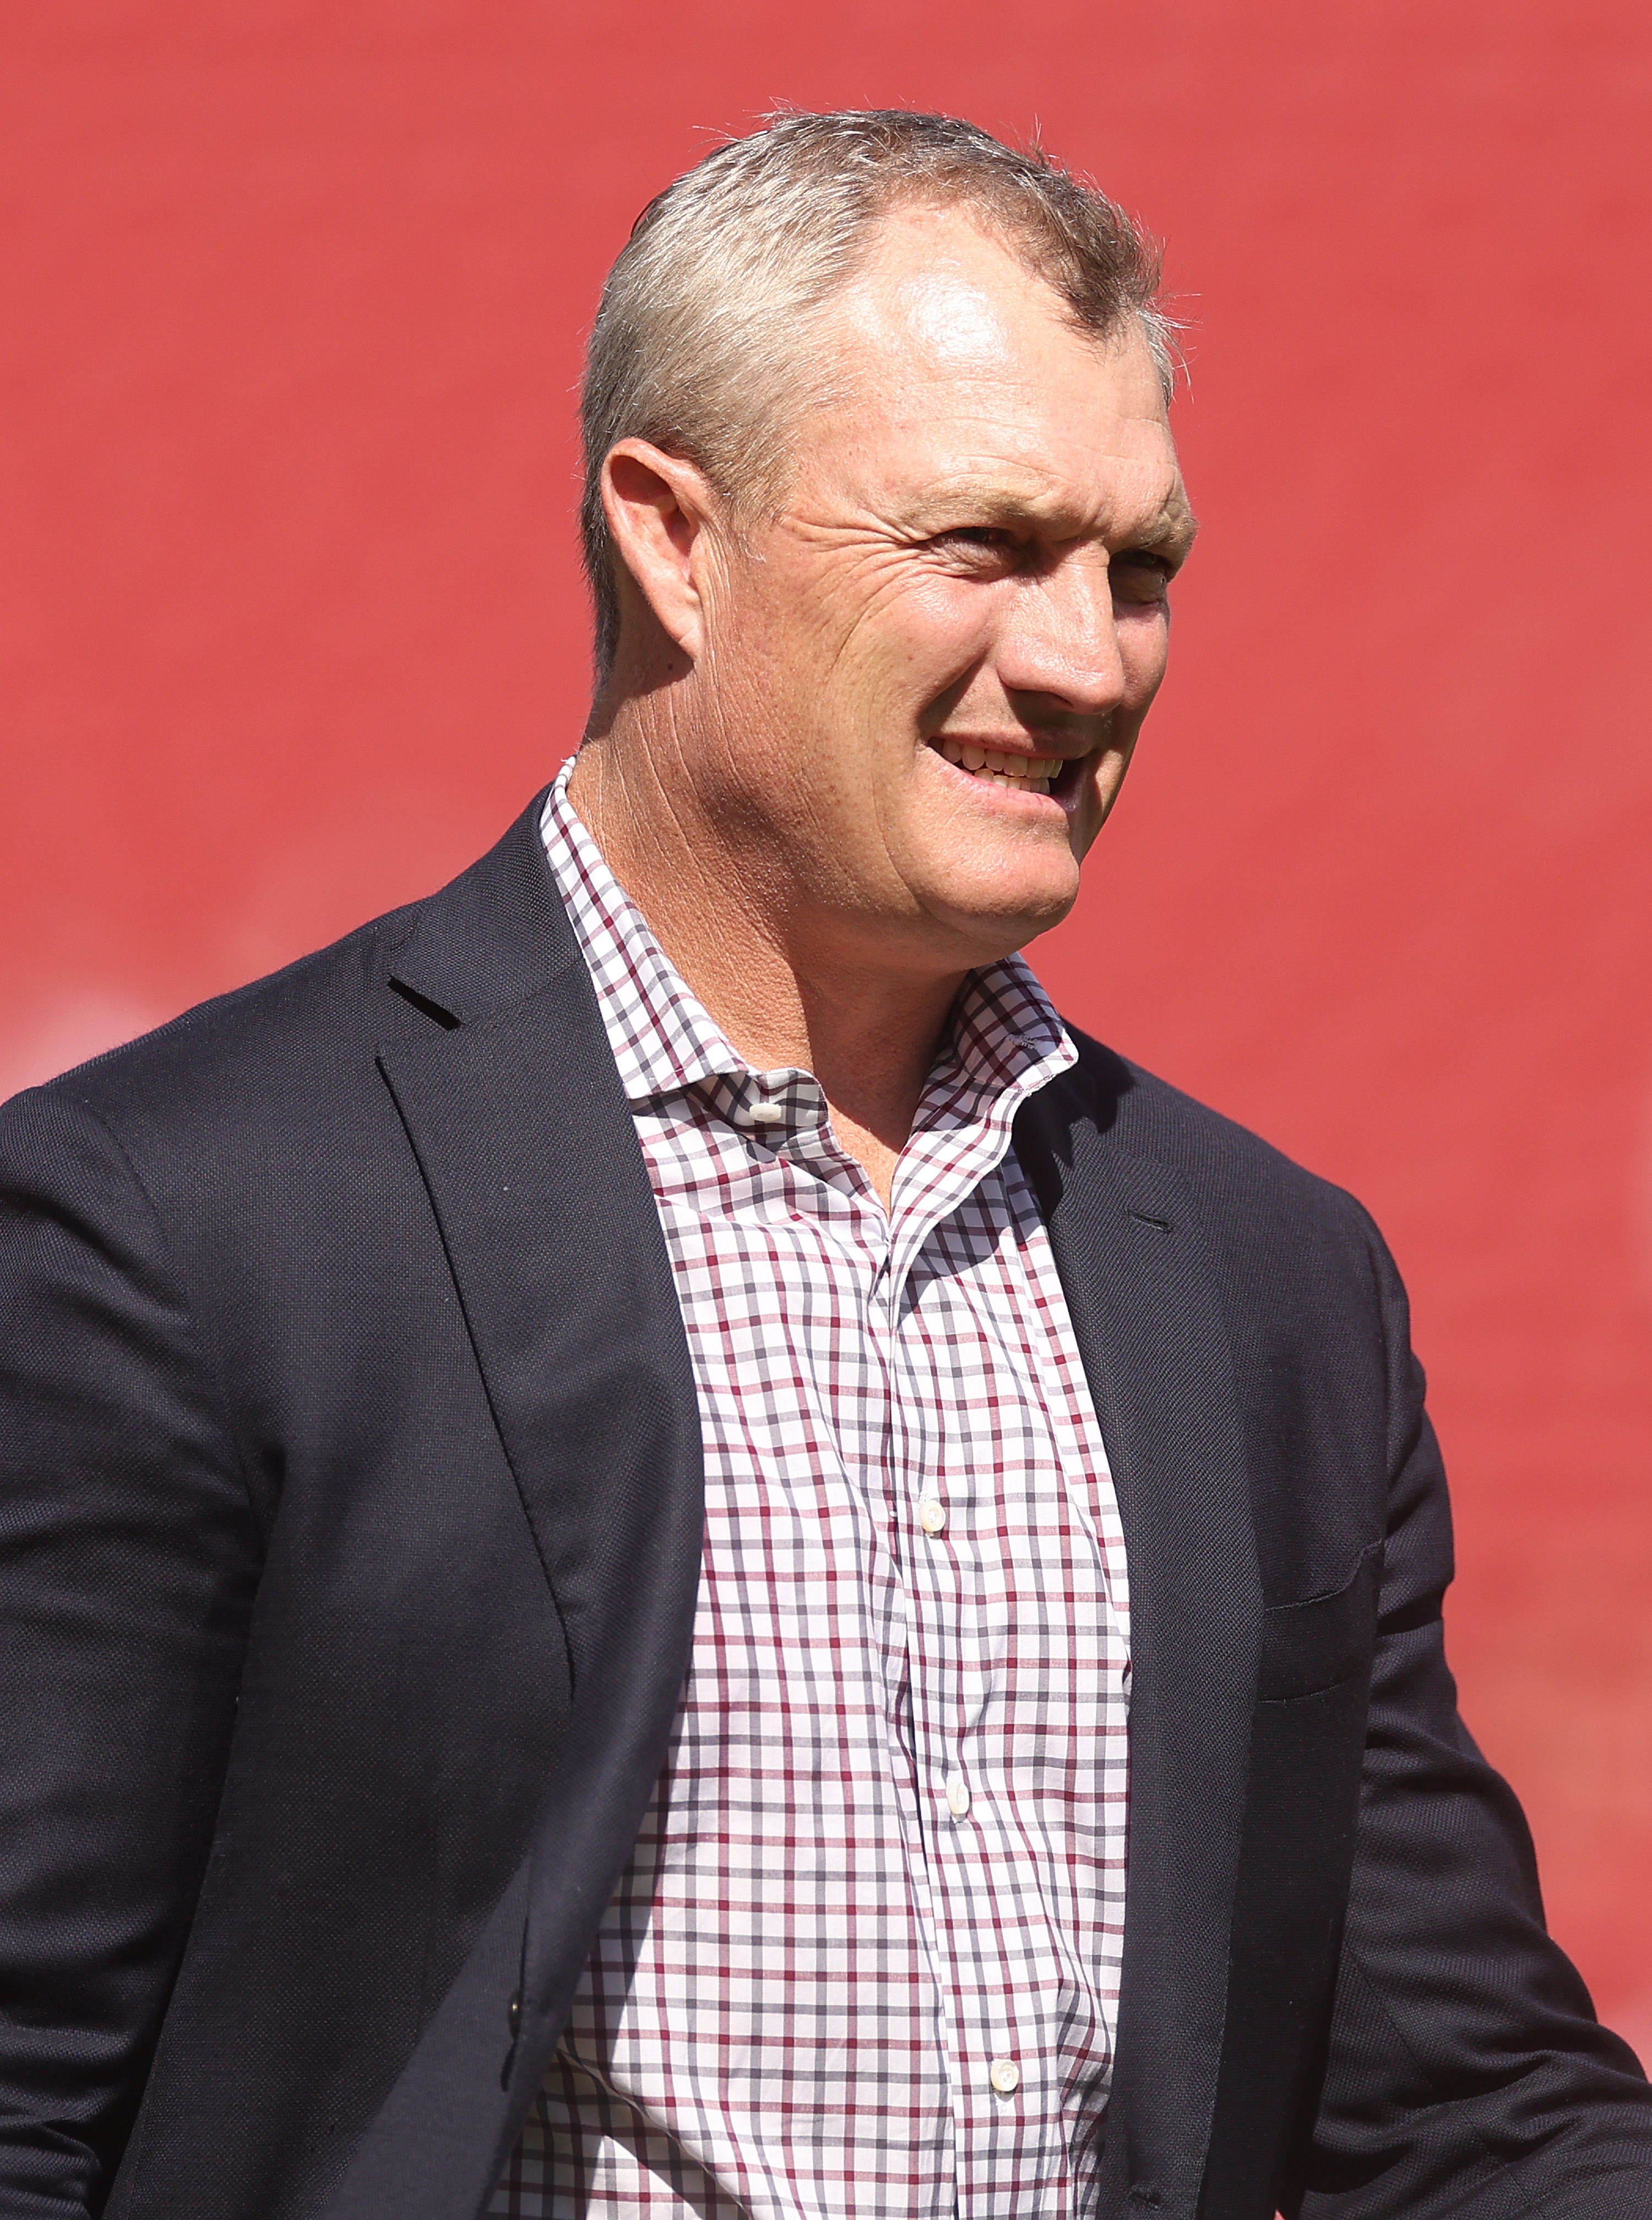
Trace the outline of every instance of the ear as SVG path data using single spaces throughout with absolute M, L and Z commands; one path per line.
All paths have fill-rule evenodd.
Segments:
M 704 615 L 701 591 L 708 552 L 703 528 L 721 503 L 703 472 L 695 465 L 640 440 L 627 437 L 609 451 L 602 466 L 602 493 L 605 518 L 618 555 L 668 637 L 693 661 L 703 648 Z

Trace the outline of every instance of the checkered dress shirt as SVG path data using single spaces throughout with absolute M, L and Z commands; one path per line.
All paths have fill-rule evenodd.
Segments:
M 695 1371 L 704 1434 L 708 1523 L 691 1665 L 668 1760 L 629 1867 L 606 1914 L 561 2047 L 489 2211 L 499 2219 L 1068 2220 L 1092 2181 L 1109 2081 L 1123 1919 L 1129 1662 L 1125 1551 L 1106 1456 L 1044 1225 L 1008 1141 L 1017 1106 L 1075 1060 L 1058 1020 L 1019 957 L 977 971 L 966 985 L 897 1169 L 891 1214 L 832 1137 L 822 1091 L 807 1071 L 749 1067 L 676 973 L 566 800 L 564 770 L 543 817 L 547 853 L 589 966 L 656 1194 Z

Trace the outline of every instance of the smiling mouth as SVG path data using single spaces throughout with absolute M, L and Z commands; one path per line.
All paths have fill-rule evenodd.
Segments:
M 1069 765 L 1067 759 L 1002 751 L 944 737 L 931 743 L 947 761 L 982 782 L 1028 794 L 1048 795 Z

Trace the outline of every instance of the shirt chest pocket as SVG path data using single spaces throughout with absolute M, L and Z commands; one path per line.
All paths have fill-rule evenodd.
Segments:
M 1263 1612 L 1257 1694 L 1262 1702 L 1280 1702 L 1308 1697 L 1338 1686 L 1364 1673 L 1374 1647 L 1382 1543 L 1377 1541 L 1362 1551 L 1350 1581 L 1336 1591 L 1301 1601 L 1270 1606 Z

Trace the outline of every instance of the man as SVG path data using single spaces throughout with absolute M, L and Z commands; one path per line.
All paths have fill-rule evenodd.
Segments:
M 1357 1205 L 1058 1022 L 1015 951 L 1066 912 L 1165 667 L 1169 584 L 1190 544 L 1148 255 L 1120 213 L 1055 168 L 945 118 L 794 115 L 714 153 L 648 210 L 612 277 L 591 346 L 586 538 L 600 614 L 597 704 L 573 770 L 452 887 L 10 1106 L 5 1116 L 4 1718 L 0 2172 L 6 2220 L 469 2220 L 469 2215 L 1029 2216 L 1607 2220 L 1652 2211 L 1652 2111 L 1645 2082 L 1545 1936 L 1522 1820 L 1456 1719 L 1439 1627 L 1450 1558 L 1444 1495 L 1392 1265 Z

